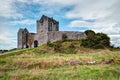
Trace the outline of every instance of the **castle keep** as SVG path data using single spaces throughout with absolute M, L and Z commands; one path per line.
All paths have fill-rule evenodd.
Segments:
M 26 28 L 24 29 L 19 29 L 18 34 L 18 48 L 24 48 L 33 47 L 37 47 L 39 45 L 47 43 L 49 40 L 49 42 L 53 42 L 59 40 L 61 40 L 63 35 L 63 34 L 67 36 L 68 39 L 79 40 L 85 38 L 86 36 L 84 32 L 72 31 L 59 31 L 59 22 L 55 20 L 52 18 L 46 17 L 48 16 L 43 15 L 40 20 L 37 20 L 37 33 L 30 33 Z

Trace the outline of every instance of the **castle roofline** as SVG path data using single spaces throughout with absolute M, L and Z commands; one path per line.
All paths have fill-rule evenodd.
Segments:
M 25 31 L 23 30 L 25 29 L 21 28 L 17 31 L 20 32 Z
M 31 34 L 35 35 L 37 33 L 28 33 Z
M 41 19 L 36 21 L 41 21 L 42 22 L 44 18 L 48 19 L 49 20 L 55 21 L 56 23 L 60 23 L 54 19 L 53 18 L 52 16 L 51 18 L 45 15 L 41 15 L 43 16 L 40 18 Z
M 21 30 L 25 30 L 22 28 L 18 29 Z
M 29 32 L 26 27 L 25 29 L 24 27 L 24 31 L 25 31 Z

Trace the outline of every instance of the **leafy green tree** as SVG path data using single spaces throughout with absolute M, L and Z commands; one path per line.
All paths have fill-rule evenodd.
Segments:
M 95 32 L 91 30 L 86 30 L 85 33 L 86 34 L 88 39 L 93 39 L 94 35 L 95 37 Z
M 110 38 L 106 35 L 108 34 L 100 33 L 95 34 L 97 35 L 99 43 L 104 46 L 106 47 L 110 47 Z
M 97 35 L 94 31 L 90 30 L 89 30 L 85 31 L 85 32 L 87 36 L 87 38 L 86 39 L 82 39 L 81 42 L 81 46 L 88 47 L 86 48 L 91 48 L 98 49 L 106 47 L 110 47 L 110 38 L 106 35 L 108 34 L 101 33 L 97 33 Z

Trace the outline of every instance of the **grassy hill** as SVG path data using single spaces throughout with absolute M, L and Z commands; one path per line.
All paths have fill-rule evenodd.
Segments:
M 13 54 L 9 54 L 2 56 L 0 56 L 0 80 L 120 80 L 120 51 L 111 51 L 107 49 L 100 49 L 94 50 L 81 47 L 80 46 L 80 42 L 78 41 L 66 41 L 68 42 L 51 43 L 53 44 L 39 46 L 38 48 L 33 48 L 17 52 L 11 53 Z

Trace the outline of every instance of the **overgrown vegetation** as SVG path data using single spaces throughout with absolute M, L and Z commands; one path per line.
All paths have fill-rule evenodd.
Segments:
M 81 41 L 69 40 L 68 39 L 64 41 L 63 40 L 55 42 L 52 43 L 48 41 L 48 43 L 43 45 L 36 48 L 32 48 L 25 50 L 13 53 L 10 55 L 5 55 L 0 57 L 0 80 L 120 80 L 120 51 L 118 50 L 111 51 L 108 49 L 94 49 L 85 48 L 80 46 Z M 88 37 L 91 39 L 93 38 L 89 37 L 97 34 L 92 34 Z
M 106 48 L 110 47 L 110 39 L 106 34 L 102 33 L 95 33 L 95 32 L 91 30 L 89 30 L 85 31 L 85 32 L 87 36 L 87 38 L 86 39 L 82 39 L 81 42 L 81 46 L 89 48 L 98 49 L 102 49 L 106 47 L 108 47 Z
M 66 34 L 62 34 L 62 40 L 63 42 L 68 40 L 68 38 Z
M 14 53 L 14 55 L 0 57 L 0 80 L 42 80 L 119 80 L 120 78 L 120 51 L 115 51 L 113 52 L 109 50 L 105 50 L 100 49 L 94 50 L 88 48 L 84 48 L 79 46 L 80 41 L 76 41 L 70 42 L 72 41 L 68 41 L 64 42 L 60 42 L 60 47 L 60 49 L 63 51 L 54 51 L 54 46 L 47 46 L 46 44 L 41 46 L 37 48 L 34 48 L 17 53 Z M 58 42 L 54 42 L 50 44 L 53 45 L 59 44 Z M 73 53 L 74 49 L 76 54 Z

